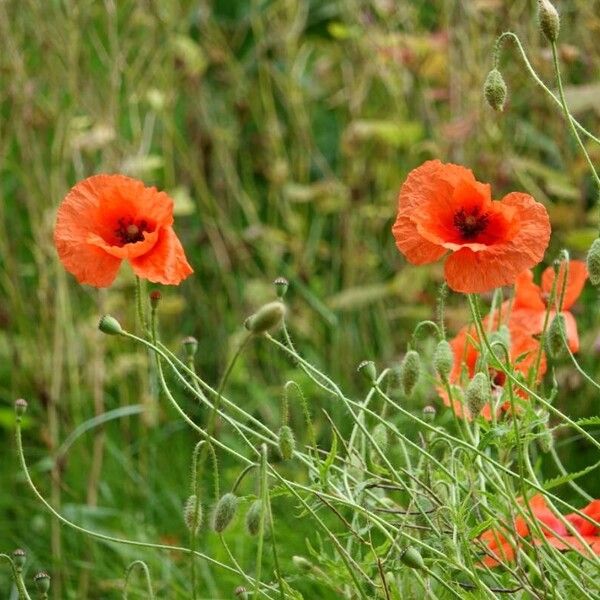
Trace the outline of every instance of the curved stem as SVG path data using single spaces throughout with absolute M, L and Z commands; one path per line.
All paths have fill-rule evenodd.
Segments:
M 134 569 L 138 567 L 142 570 L 145 579 L 147 590 L 149 600 L 154 600 L 155 598 L 150 574 L 149 569 L 145 562 L 140 560 L 136 560 L 128 566 L 126 571 L 123 592 L 123 600 L 127 600 L 128 596 L 127 591 L 129 580 Z

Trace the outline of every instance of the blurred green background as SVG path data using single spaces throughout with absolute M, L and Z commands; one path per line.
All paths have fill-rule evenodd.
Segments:
M 20 396 L 30 401 L 25 442 L 34 477 L 51 502 L 76 523 L 132 538 L 186 544 L 181 507 L 188 493 L 188 472 L 194 437 L 159 400 L 144 352 L 123 341 L 104 337 L 95 329 L 99 315 L 108 312 L 134 327 L 133 277 L 125 268 L 113 288 L 98 291 L 78 285 L 60 266 L 51 241 L 56 207 L 74 182 L 97 172 L 124 172 L 168 191 L 176 202 L 176 227 L 196 274 L 178 288 L 163 288 L 162 325 L 164 340 L 175 349 L 186 334 L 199 339 L 198 368 L 209 382 L 216 382 L 240 336 L 243 318 L 274 295 L 272 280 L 281 274 L 289 278 L 290 326 L 299 349 L 354 394 L 362 390 L 354 369 L 366 357 L 388 366 L 400 357 L 417 320 L 432 317 L 441 267 L 413 268 L 397 253 L 390 232 L 399 187 L 409 170 L 430 157 L 467 164 L 481 181 L 490 181 L 497 199 L 510 190 L 526 190 L 549 208 L 554 231 L 548 263 L 562 246 L 581 258 L 595 235 L 598 218 L 592 181 L 555 105 L 529 79 L 513 47 L 506 46 L 501 64 L 510 94 L 504 113 L 496 114 L 484 103 L 481 92 L 496 35 L 510 28 L 522 38 L 534 67 L 553 89 L 551 54 L 537 27 L 534 0 L 397 1 L 237 0 L 194 1 L 110 0 L 0 0 L 0 552 L 26 547 L 31 567 L 52 570 L 54 598 L 118 598 L 123 569 L 135 557 L 149 560 L 160 598 L 184 598 L 189 579 L 181 557 L 105 545 L 57 527 L 32 496 L 17 468 L 13 439 L 13 401 Z M 592 131 L 599 132 L 600 2 L 596 0 L 561 1 L 560 52 L 571 110 Z M 298 373 L 265 343 L 256 342 L 244 354 L 229 384 L 229 397 L 277 428 L 282 383 Z M 599 355 L 597 294 L 587 288 L 575 311 L 582 339 L 581 359 L 588 372 L 598 374 Z M 556 375 L 563 386 L 557 404 L 572 416 L 597 413 L 597 397 L 569 365 L 558 365 Z M 288 501 L 274 508 L 283 518 L 278 530 L 284 572 L 293 573 L 292 554 L 307 554 L 305 537 L 315 542 L 311 529 L 300 530 L 288 516 L 301 512 Z M 240 580 L 203 566 L 204 598 L 230 598 Z M 131 406 L 131 414 L 77 436 L 66 455 L 58 451 L 69 434 L 98 413 Z M 319 392 L 307 387 L 323 446 L 328 449 L 328 427 L 321 408 L 343 425 L 343 413 Z M 567 436 L 559 441 L 561 454 L 572 469 L 587 465 L 587 444 Z M 236 555 L 251 572 L 255 547 L 241 527 L 229 536 Z M 450 296 L 448 318 L 453 332 L 468 319 L 464 298 Z M 308 597 L 336 598 L 306 579 L 296 585 Z M 202 550 L 224 559 L 223 548 L 207 533 L 201 535 Z M 436 401 L 433 386 L 423 386 L 414 408 Z M 231 485 L 238 471 L 223 460 L 223 486 Z M 590 493 L 600 494 L 596 476 L 580 480 Z M 292 423 L 301 428 L 301 411 L 292 408 Z M 2 595 L 9 587 L 6 570 L 0 572 Z M 589 145 L 594 162 L 600 160 L 600 148 Z

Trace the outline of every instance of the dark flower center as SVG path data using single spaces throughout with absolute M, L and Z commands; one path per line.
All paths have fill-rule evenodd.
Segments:
M 484 231 L 487 226 L 489 219 L 487 213 L 480 214 L 477 212 L 468 213 L 463 209 L 461 209 L 455 213 L 453 223 L 456 228 L 464 239 L 470 239 L 475 237 L 483 231 Z
M 118 226 L 115 230 L 115 234 L 118 239 L 123 245 L 132 243 L 136 243 L 144 240 L 144 232 L 147 232 L 151 230 L 146 220 L 141 220 L 137 222 L 130 218 L 121 218 L 117 221 Z

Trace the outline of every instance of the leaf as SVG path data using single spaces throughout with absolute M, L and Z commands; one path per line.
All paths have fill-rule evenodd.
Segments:
M 579 419 L 580 420 L 575 421 L 576 424 L 580 426 L 595 425 L 600 425 L 600 416 L 590 416 L 592 417 L 587 417 Z
M 544 483 L 544 489 L 549 490 L 574 480 L 586 474 L 591 472 L 600 466 L 600 460 L 594 464 L 589 466 L 582 470 L 577 472 L 568 474 L 554 478 L 549 480 Z
M 329 470 L 335 459 L 337 454 L 337 436 L 334 430 L 333 434 L 332 445 L 330 451 L 326 459 L 322 464 L 320 468 L 320 474 L 322 486 L 325 488 L 327 487 L 327 477 Z
M 481 522 L 476 525 L 469 530 L 468 535 L 469 539 L 475 539 L 479 537 L 484 531 L 492 526 L 495 520 L 491 517 L 488 518 Z

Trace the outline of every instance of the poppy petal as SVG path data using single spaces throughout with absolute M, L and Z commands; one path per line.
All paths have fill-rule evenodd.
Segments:
M 569 310 L 580 296 L 588 276 L 586 264 L 582 261 L 574 260 L 570 260 L 568 267 L 568 273 L 562 309 Z M 552 289 L 555 277 L 555 273 L 553 268 L 549 267 L 542 273 L 542 291 L 546 294 L 550 294 Z M 565 267 L 563 262 L 560 268 L 556 291 L 557 298 L 560 297 L 562 285 L 564 280 Z
M 534 283 L 532 271 L 528 269 L 519 274 L 515 281 L 515 296 L 513 306 L 513 310 L 522 309 L 531 309 L 537 311 L 545 311 L 545 305 L 542 299 L 540 287 Z

